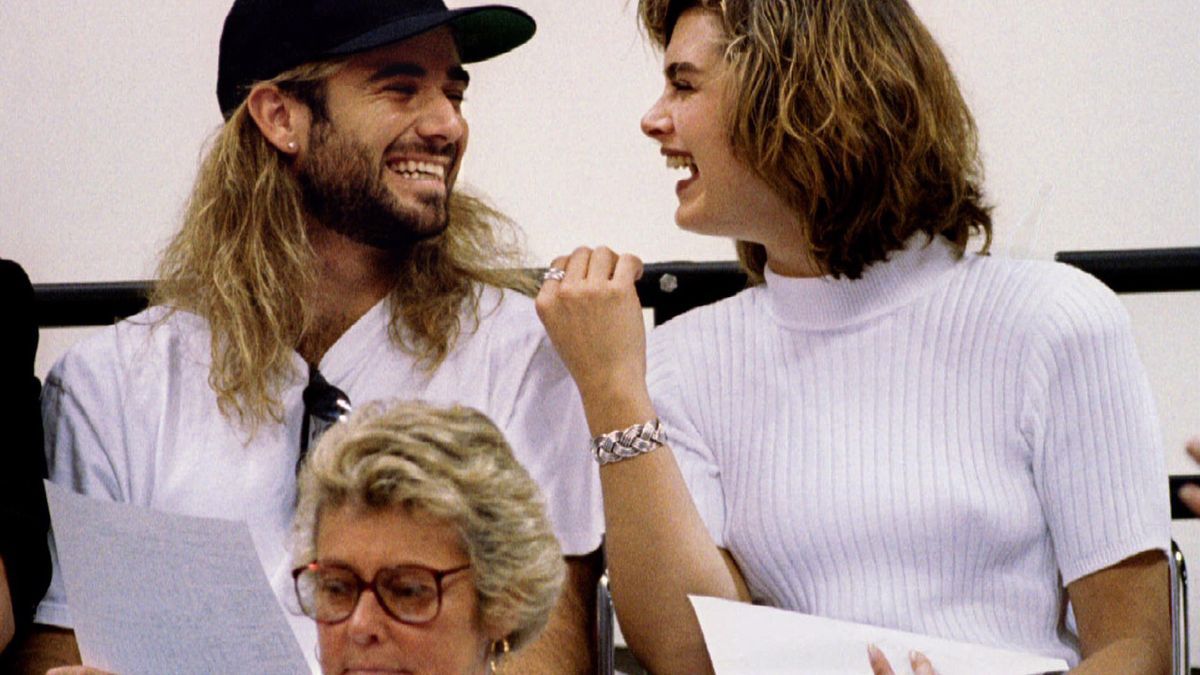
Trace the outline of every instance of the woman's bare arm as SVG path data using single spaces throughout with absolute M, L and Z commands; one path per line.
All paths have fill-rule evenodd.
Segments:
M 626 640 L 640 661 L 654 673 L 711 673 L 711 666 L 699 626 L 687 596 L 691 594 L 738 599 L 749 598 L 740 574 L 715 544 L 695 506 L 669 446 L 600 468 L 606 524 L 606 541 L 611 592 Z M 580 248 L 568 258 L 560 258 L 552 265 L 567 271 L 564 280 L 545 283 L 537 299 L 538 312 L 554 344 L 580 390 L 591 434 L 596 435 L 650 421 L 657 417 L 646 386 L 645 329 L 633 282 L 641 275 L 641 262 L 633 256 L 619 256 L 609 250 Z

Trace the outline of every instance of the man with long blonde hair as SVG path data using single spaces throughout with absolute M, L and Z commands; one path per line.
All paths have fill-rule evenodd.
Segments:
M 247 520 L 267 574 L 286 607 L 291 592 L 286 538 L 295 504 L 295 473 L 315 432 L 357 403 L 396 396 L 467 405 L 484 411 L 507 434 L 518 458 L 539 484 L 568 563 L 568 584 L 546 631 L 516 662 L 515 672 L 584 672 L 592 661 L 588 608 L 595 577 L 590 555 L 600 544 L 599 488 L 587 457 L 558 451 L 585 443 L 588 436 L 576 390 L 535 316 L 510 224 L 484 203 L 453 190 L 469 133 L 461 107 L 469 77 L 462 64 L 488 59 L 525 43 L 536 29 L 532 18 L 517 9 L 494 5 L 448 10 L 441 0 L 336 1 L 235 0 L 221 38 L 217 94 L 225 121 L 203 163 L 180 230 L 164 252 L 151 309 L 78 344 L 51 370 L 44 399 L 50 476 L 82 493 L 166 510 Z M 46 626 L 27 644 L 29 670 L 78 661 L 67 600 L 58 571 L 36 619 Z M 293 626 L 308 658 L 313 658 L 313 623 L 292 608 Z

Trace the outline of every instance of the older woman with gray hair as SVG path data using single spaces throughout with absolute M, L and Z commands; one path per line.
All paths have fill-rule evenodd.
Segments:
M 416 402 L 366 406 L 327 432 L 302 469 L 294 530 L 296 591 L 301 609 L 318 623 L 320 664 L 326 674 L 358 670 L 414 673 L 495 673 L 504 655 L 529 643 L 542 630 L 556 601 L 564 575 L 562 557 L 536 485 L 515 459 L 501 432 L 483 414 L 465 407 L 437 408 Z

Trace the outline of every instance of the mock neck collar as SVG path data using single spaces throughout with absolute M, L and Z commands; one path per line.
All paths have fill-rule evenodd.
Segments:
M 931 243 L 927 234 L 919 233 L 910 238 L 903 249 L 891 252 L 888 260 L 868 265 L 860 279 L 834 278 L 830 276 L 801 278 L 779 276 L 768 267 L 765 271 L 767 307 L 775 321 L 786 327 L 805 330 L 837 329 L 865 321 L 908 303 L 929 289 L 935 281 L 954 266 L 958 257 L 950 242 L 938 235 Z

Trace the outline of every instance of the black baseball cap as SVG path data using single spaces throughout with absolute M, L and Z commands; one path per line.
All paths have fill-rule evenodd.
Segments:
M 366 51 L 413 37 L 445 24 L 452 27 L 462 63 L 482 61 L 511 50 L 529 40 L 537 27 L 532 17 L 517 8 L 500 5 L 486 5 L 450 10 L 442 0 L 236 0 L 225 20 L 220 42 L 217 95 L 222 113 L 227 120 L 249 92 L 250 86 L 308 62 Z

